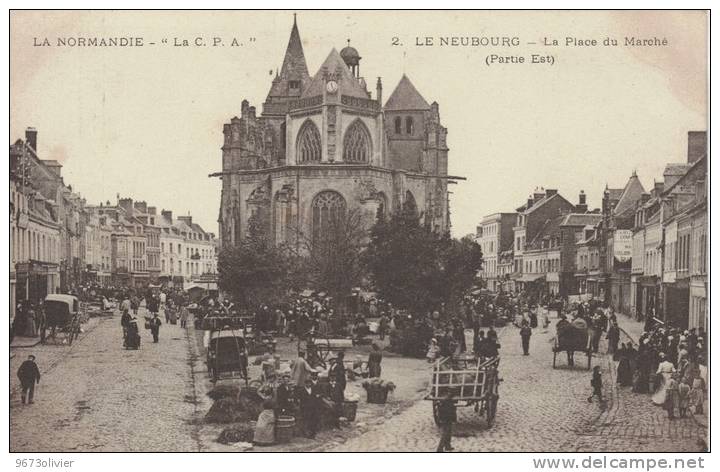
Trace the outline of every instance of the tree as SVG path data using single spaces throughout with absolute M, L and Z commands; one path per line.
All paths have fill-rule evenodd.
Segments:
M 372 277 L 375 287 L 383 298 L 397 307 L 408 309 L 416 313 L 421 313 L 436 309 L 443 303 L 451 303 L 459 299 L 464 291 L 471 286 L 475 275 L 482 262 L 482 254 L 479 246 L 469 238 L 458 241 L 447 235 L 439 235 L 420 223 L 421 217 L 411 208 L 404 208 L 388 221 L 380 217 L 372 229 L 370 243 L 365 253 L 364 261 Z
M 359 209 L 351 209 L 340 212 L 312 236 L 296 230 L 299 250 L 295 255 L 300 262 L 300 271 L 305 275 L 304 279 L 306 286 L 327 292 L 336 302 L 336 307 L 343 311 L 346 299 L 350 294 L 352 289 L 361 284 L 364 276 L 364 268 L 362 262 L 362 254 L 367 243 L 367 228 L 363 215 Z
M 288 273 L 292 272 L 292 261 L 282 249 L 275 246 L 263 230 L 258 219 L 253 214 L 248 221 L 248 234 L 234 246 L 223 248 L 219 255 L 218 266 L 220 288 L 227 293 L 238 303 L 247 307 L 254 307 L 262 303 L 269 304 L 281 302 L 287 291 L 289 283 Z

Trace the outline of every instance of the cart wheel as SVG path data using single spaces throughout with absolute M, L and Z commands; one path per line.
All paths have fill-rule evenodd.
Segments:
M 325 338 L 321 340 L 316 340 L 316 351 L 318 356 L 319 362 L 323 368 L 326 368 L 326 365 L 329 361 L 330 352 L 330 343 L 329 338 Z
M 493 426 L 496 414 L 497 404 L 499 396 L 497 395 L 491 395 L 486 401 L 486 421 L 488 429 Z
M 436 424 L 436 425 L 440 426 L 439 414 L 439 410 L 440 402 L 438 401 L 433 401 L 433 417 Z

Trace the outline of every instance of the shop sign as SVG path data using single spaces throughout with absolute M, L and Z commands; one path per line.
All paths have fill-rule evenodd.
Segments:
M 633 235 L 631 230 L 617 230 L 614 232 L 613 243 L 613 248 L 614 258 L 619 262 L 624 263 L 632 259 L 632 241 Z

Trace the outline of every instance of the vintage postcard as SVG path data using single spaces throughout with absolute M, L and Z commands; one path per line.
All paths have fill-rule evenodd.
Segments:
M 15 10 L 10 12 L 10 104 L 9 451 L 16 453 L 16 468 L 73 468 L 60 452 L 471 452 L 696 453 L 709 451 L 708 119 L 709 11 L 381 11 L 323 10 L 271 11 Z M 528 468 L 581 468 L 596 464 L 528 464 Z M 686 455 L 675 468 L 699 466 L 703 455 Z

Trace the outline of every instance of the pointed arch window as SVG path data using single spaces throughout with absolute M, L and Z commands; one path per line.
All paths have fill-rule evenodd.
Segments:
M 312 202 L 312 227 L 313 241 L 320 241 L 323 237 L 328 236 L 332 229 L 332 226 L 342 219 L 346 210 L 346 202 L 343 196 L 338 192 L 326 190 L 321 192 L 316 195 Z
M 406 134 L 411 135 L 415 134 L 414 133 L 414 121 L 412 117 L 408 116 L 405 121 L 405 130 Z
M 319 131 L 316 125 L 311 120 L 306 120 L 301 127 L 297 140 L 297 163 L 320 162 L 321 158 L 321 139 Z
M 364 163 L 369 162 L 370 150 L 370 136 L 365 125 L 359 120 L 355 120 L 350 126 L 345 133 L 343 149 L 343 159 L 345 162 Z
M 394 121 L 395 134 L 399 134 L 398 135 L 402 134 L 402 118 L 400 117 L 396 117 Z

